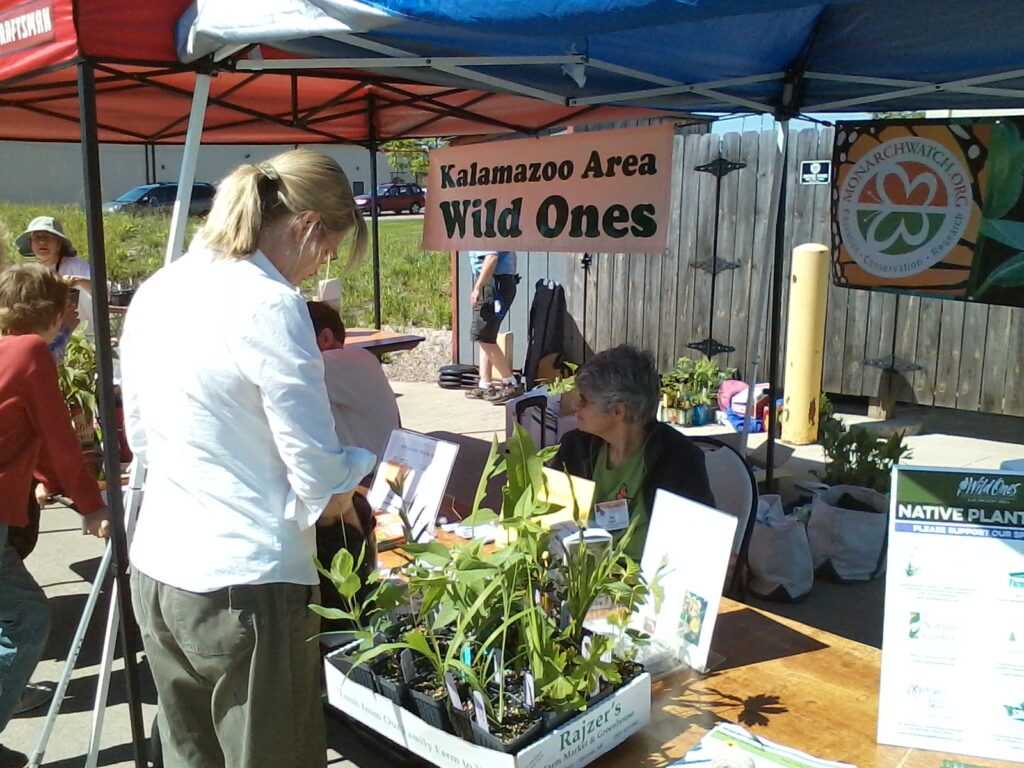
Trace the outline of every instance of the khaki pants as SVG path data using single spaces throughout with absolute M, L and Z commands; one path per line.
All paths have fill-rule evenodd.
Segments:
M 133 604 L 159 698 L 160 730 L 166 768 L 323 768 L 326 764 L 326 743 L 319 680 L 319 643 L 308 639 L 319 631 L 319 618 L 306 609 L 308 603 L 318 601 L 318 587 L 282 583 L 231 587 L 208 593 L 191 593 L 156 581 L 135 569 L 132 575 Z

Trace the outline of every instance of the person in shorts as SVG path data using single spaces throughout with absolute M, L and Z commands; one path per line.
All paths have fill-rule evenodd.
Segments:
M 473 287 L 469 296 L 473 312 L 470 335 L 472 340 L 477 342 L 479 347 L 479 380 L 477 386 L 465 392 L 468 398 L 486 400 L 495 404 L 501 404 L 523 394 L 523 386 L 517 379 L 504 353 L 497 343 L 497 336 L 501 324 L 515 298 L 519 277 L 516 273 L 516 253 L 509 251 L 468 251 L 473 277 Z M 501 381 L 492 381 L 491 376 L 492 369 L 501 377 Z

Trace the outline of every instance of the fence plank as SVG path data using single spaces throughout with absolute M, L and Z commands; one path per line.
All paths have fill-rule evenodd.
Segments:
M 678 320 L 678 283 L 686 226 L 686 214 L 689 210 L 686 192 L 686 181 L 690 176 L 684 172 L 691 158 L 690 147 L 696 147 L 696 139 L 691 139 L 687 136 L 676 136 L 674 141 L 673 194 L 673 205 L 667 252 L 661 260 L 660 280 L 656 285 L 649 281 L 646 294 L 651 301 L 649 305 L 651 312 L 656 307 L 660 309 L 659 340 L 657 347 L 657 358 L 660 371 L 671 367 L 675 352 Z
M 941 319 L 942 300 L 932 298 L 922 297 L 920 301 L 919 326 L 924 332 L 919 332 L 917 339 L 916 363 L 922 368 L 914 374 L 914 388 L 919 404 L 931 405 L 935 403 L 935 393 L 936 373 L 938 365 L 938 331 Z
M 893 349 L 896 295 L 887 293 L 871 292 L 868 307 L 868 319 L 864 355 L 866 359 L 875 359 L 890 356 Z M 864 365 L 861 386 L 860 394 L 870 397 L 880 396 L 883 371 L 878 367 Z
M 719 260 L 736 262 L 735 249 L 738 212 L 738 195 L 743 169 L 730 172 L 720 180 L 720 207 L 718 219 L 718 239 L 717 256 Z M 739 270 L 727 269 L 719 273 L 715 279 L 715 299 L 712 314 L 711 336 L 723 344 L 735 346 L 731 338 L 731 327 L 734 311 L 732 296 L 735 277 Z M 730 133 L 722 137 L 721 156 L 725 161 L 741 162 L 741 133 Z M 713 357 L 719 365 L 728 365 L 731 354 L 724 353 Z
M 1004 402 L 1004 412 L 1017 415 L 1024 415 L 1024 309 L 1015 309 L 1011 310 L 1010 340 L 1007 349 L 1007 357 Z
M 640 253 L 626 254 L 627 272 L 627 298 L 625 309 L 626 314 L 625 341 L 643 349 L 645 340 L 644 334 L 645 286 L 646 270 L 648 255 Z
M 619 252 L 611 255 L 613 272 L 609 311 L 611 318 L 608 348 L 625 343 L 627 336 L 627 316 L 631 303 L 631 298 L 629 294 L 629 272 L 630 266 L 628 254 Z
M 962 347 L 964 319 L 964 302 L 946 300 L 942 302 L 938 349 L 938 360 L 935 390 L 935 406 L 955 407 Z
M 999 413 L 1004 411 L 1004 394 L 1006 386 L 1007 364 L 1007 357 L 1009 350 L 1012 315 L 1023 311 L 1000 306 L 990 306 L 985 341 L 985 350 L 983 358 L 980 410 L 986 412 Z
M 786 218 L 788 226 L 787 248 L 784 261 L 780 345 L 781 343 L 779 371 L 785 376 L 786 346 L 789 310 L 789 298 L 792 270 L 792 252 L 799 245 L 813 241 L 813 229 L 815 194 L 816 187 L 799 183 L 800 161 L 817 158 L 818 131 L 813 128 L 798 131 L 790 140 L 791 148 L 787 182 L 790 213 Z
M 964 309 L 963 330 L 961 348 L 959 380 L 957 389 L 956 408 L 973 411 L 978 410 L 980 404 L 984 364 L 986 333 L 990 307 L 983 304 L 965 304 Z
M 917 344 L 919 325 L 921 298 L 917 296 L 898 296 L 896 310 L 896 338 L 895 355 L 908 363 L 917 364 Z M 917 402 L 917 395 L 914 389 L 914 372 L 910 371 L 895 375 L 892 388 L 894 400 L 905 402 Z
M 767 355 L 769 300 L 765 302 L 762 312 L 758 313 L 761 291 L 770 291 L 771 268 L 773 245 L 769 236 L 774 224 L 771 216 L 772 204 L 772 187 L 776 169 L 778 151 L 775 132 L 766 130 L 760 136 L 758 155 L 757 189 L 754 224 L 754 239 L 751 253 L 750 300 L 750 310 L 748 314 L 748 352 L 743 371 L 745 378 L 753 377 L 758 345 L 761 350 L 761 359 L 755 376 L 759 381 L 767 380 Z
M 676 303 L 674 308 L 675 338 L 674 347 L 668 356 L 666 368 L 670 368 L 687 350 L 686 344 L 695 339 L 694 335 L 692 309 L 694 280 L 692 264 L 695 259 L 697 244 L 699 197 L 700 174 L 692 170 L 694 166 L 705 162 L 704 153 L 707 144 L 700 135 L 686 136 L 686 148 L 681 201 L 679 250 L 677 258 L 678 268 L 675 292 Z
M 738 160 L 747 166 L 736 172 L 738 189 L 737 194 L 735 231 L 732 248 L 726 257 L 740 265 L 733 273 L 732 287 L 729 310 L 731 316 L 727 342 L 737 350 L 725 357 L 724 366 L 745 370 L 752 346 L 749 336 L 749 317 L 755 309 L 751 306 L 755 300 L 751 290 L 752 262 L 757 249 L 753 239 L 756 217 L 760 132 L 749 131 L 742 134 Z
M 697 174 L 697 196 L 696 244 L 688 270 L 688 301 L 683 307 L 684 316 L 689 310 L 691 317 L 691 333 L 686 339 L 677 339 L 679 354 L 697 358 L 701 356 L 699 352 L 686 348 L 687 344 L 703 340 L 711 334 L 710 317 L 710 295 L 713 276 L 710 272 L 692 267 L 695 262 L 710 261 L 713 254 L 713 233 L 716 214 L 716 193 L 719 181 L 713 174 L 701 172 Z M 713 134 L 701 135 L 700 154 L 697 166 L 715 161 L 719 155 L 719 137 Z
M 844 339 L 842 393 L 860 394 L 863 389 L 863 361 L 865 357 L 870 292 L 863 290 L 849 290 L 847 298 L 847 320 Z

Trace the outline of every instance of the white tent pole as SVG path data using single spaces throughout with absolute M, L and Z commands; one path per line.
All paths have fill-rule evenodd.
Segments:
M 755 340 L 753 361 L 749 367 L 750 373 L 747 395 L 747 406 L 740 441 L 740 453 L 745 456 L 750 428 L 751 412 L 754 407 L 754 392 L 762 362 L 765 342 L 764 323 L 766 319 L 766 306 L 772 283 L 771 273 L 763 273 L 758 291 L 755 326 L 753 336 Z M 788 119 L 776 123 L 777 143 L 776 165 L 773 173 L 772 180 L 769 220 L 774 231 L 779 225 L 779 212 L 784 204 L 785 189 L 781 185 L 787 157 L 789 126 Z M 775 243 L 775 235 L 766 238 L 766 242 Z
M 178 183 L 177 194 L 172 215 L 170 231 L 165 256 L 165 265 L 182 255 L 191 196 L 209 93 L 210 83 L 210 75 L 201 73 L 196 75 L 192 104 Z

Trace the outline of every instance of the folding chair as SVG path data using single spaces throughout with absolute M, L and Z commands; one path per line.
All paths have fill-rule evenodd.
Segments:
M 727 444 L 713 437 L 698 436 L 690 438 L 703 450 L 709 483 L 714 496 L 717 509 L 737 517 L 738 522 L 732 549 L 734 558 L 726 582 L 726 595 L 738 600 L 744 588 L 749 544 L 756 519 L 758 500 L 758 489 L 752 470 L 740 453 Z

